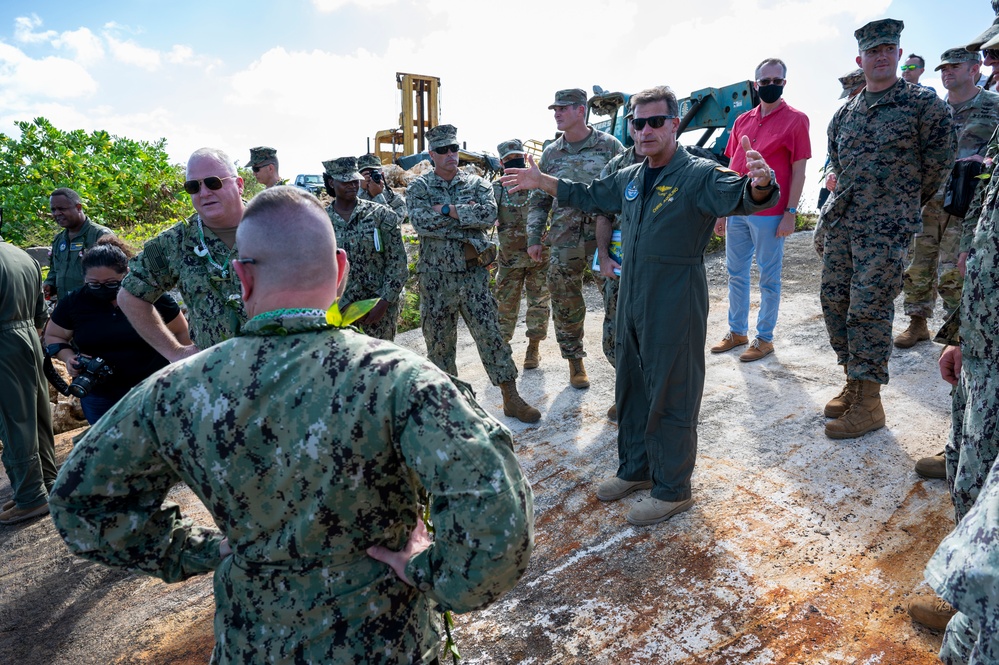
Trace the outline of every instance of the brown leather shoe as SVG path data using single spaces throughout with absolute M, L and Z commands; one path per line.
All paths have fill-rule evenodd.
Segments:
M 541 419 L 540 411 L 526 403 L 519 394 L 514 380 L 500 384 L 503 397 L 503 402 L 504 414 L 509 417 L 513 417 L 525 423 L 534 423 Z
M 942 479 L 946 478 L 946 465 L 944 451 L 936 455 L 922 458 L 915 463 L 915 470 L 917 474 L 925 478 L 932 479 Z
M 899 348 L 910 348 L 921 341 L 926 341 L 930 339 L 930 335 L 925 317 L 911 316 L 909 325 L 907 329 L 896 337 L 894 341 L 894 345 Z
M 525 370 L 537 368 L 540 362 L 539 339 L 530 339 L 523 366 Z
M 739 356 L 740 361 L 745 362 L 751 362 L 759 360 L 775 351 L 772 343 L 763 340 L 757 337 L 753 341 L 748 349 Z
M 925 627 L 939 631 L 943 631 L 952 617 L 956 614 L 957 610 L 944 600 L 934 595 L 928 595 L 911 600 L 906 608 L 913 621 Z
M 607 410 L 607 418 L 612 421 L 617 422 L 617 407 L 615 403 Z
M 574 388 L 581 389 L 589 388 L 590 384 L 587 374 L 584 367 L 582 358 L 568 358 L 570 369 L 570 383 Z
M 710 348 L 711 353 L 720 353 L 728 351 L 739 346 L 748 344 L 748 337 L 745 335 L 740 335 L 733 333 L 730 331 L 723 337 L 722 341 L 714 346 Z
M 6 502 L 0 508 L 0 512 L 6 511 L 16 506 L 16 505 L 15 501 L 11 500 Z
M 827 423 L 825 427 L 825 432 L 828 437 L 834 439 L 852 439 L 885 426 L 885 415 L 880 396 L 880 386 L 877 382 L 865 380 L 859 380 L 853 392 L 853 402 L 850 407 L 841 417 Z

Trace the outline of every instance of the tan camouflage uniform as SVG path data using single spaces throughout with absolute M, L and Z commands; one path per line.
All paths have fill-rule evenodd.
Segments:
M 528 246 L 544 244 L 551 248 L 548 278 L 556 336 L 563 358 L 581 358 L 587 356 L 583 346 L 584 324 L 586 309 L 582 294 L 583 273 L 590 268 L 595 247 L 595 215 L 559 205 L 558 201 L 541 190 L 532 190 L 530 197 L 528 223 Z M 538 166 L 543 173 L 583 183 L 587 183 L 597 178 L 610 159 L 624 150 L 620 142 L 609 134 L 593 129 L 580 148 L 573 148 L 562 136 L 545 148 Z M 602 288 L 603 278 L 597 273 L 592 273 L 598 286 Z
M 496 300 L 489 288 L 489 272 L 485 267 L 466 260 L 465 245 L 470 243 L 478 253 L 492 245 L 485 233 L 496 221 L 497 209 L 491 185 L 481 177 L 459 171 L 451 181 L 447 182 L 431 171 L 413 181 L 407 190 L 410 221 L 419 235 L 420 246 L 417 270 L 420 276 L 421 320 L 429 359 L 446 372 L 456 376 L 457 317 L 460 313 L 475 340 L 481 360 L 492 383 L 496 385 L 515 380 L 518 374 L 509 346 L 500 330 Z M 458 205 L 459 220 L 435 212 L 431 206 L 443 204 Z
M 143 250 L 129 262 L 130 269 L 122 283 L 122 289 L 147 302 L 153 303 L 164 293 L 176 288 L 180 291 L 187 308 L 191 339 L 199 348 L 204 349 L 238 334 L 241 325 L 246 321 L 239 281 L 229 261 L 239 255 L 236 246 L 231 249 L 206 226 L 204 226 L 205 247 L 210 254 L 204 257 L 195 253 L 201 246 L 197 221 L 199 216 L 195 214 L 188 219 L 173 226 L 146 242 Z M 209 262 L 209 256 L 225 269 L 220 270 Z
M 143 382 L 106 414 L 72 450 L 54 486 L 50 511 L 59 533 L 76 554 L 108 565 L 137 569 L 171 583 L 214 570 L 216 640 L 212 664 L 276 663 L 426 663 L 438 656 L 440 610 L 467 612 L 490 603 L 515 584 L 526 569 L 533 546 L 533 497 L 513 452 L 511 434 L 475 402 L 469 389 L 408 350 L 349 331 L 329 329 L 322 310 L 279 310 L 254 317 L 238 337 L 168 367 Z M 389 567 L 364 553 L 371 545 L 401 550 L 419 519 L 427 492 L 435 531 L 433 545 L 410 560 L 405 572 L 415 586 L 406 585 Z M 184 481 L 207 507 L 216 525 L 196 526 L 165 498 L 175 483 Z M 220 560 L 219 543 L 226 536 L 233 553 Z
M 350 270 L 345 291 L 339 300 L 341 312 L 353 302 L 380 297 L 389 304 L 388 311 L 378 323 L 361 325 L 364 334 L 391 341 L 395 337 L 400 306 L 400 296 L 408 275 L 407 258 L 396 216 L 387 206 L 358 199 L 349 221 L 345 221 L 335 212 L 332 203 L 326 209 L 334 229 L 338 247 L 345 250 L 350 261 Z M 380 249 L 376 249 L 375 234 L 377 234 Z
M 891 327 L 894 314 L 894 300 L 901 290 L 907 250 L 913 234 L 921 228 L 920 208 L 935 195 L 952 165 L 957 141 L 948 107 L 933 92 L 900 80 L 869 108 L 864 92 L 844 104 L 834 115 L 828 129 L 828 151 L 831 168 L 838 175 L 837 187 L 824 206 L 816 234 L 823 251 L 821 302 L 831 344 L 841 365 L 845 365 L 849 379 L 888 383 L 888 360 L 892 347 Z
M 922 211 L 923 228 L 914 238 L 912 260 L 905 273 L 903 289 L 905 294 L 904 305 L 905 315 L 927 318 L 932 316 L 938 291 L 943 302 L 945 317 L 950 315 L 959 307 L 963 280 L 957 266 L 964 220 L 954 218 L 943 210 L 946 180 L 932 200 L 925 205 Z M 999 123 L 999 94 L 983 90 L 963 105 L 952 107 L 954 122 L 958 137 L 957 159 L 978 155 L 984 157 L 989 140 Z
M 498 211 L 499 266 L 496 275 L 495 296 L 498 302 L 500 326 L 505 340 L 509 342 L 513 336 L 519 312 L 522 290 L 526 295 L 527 304 L 526 323 L 526 336 L 530 339 L 540 340 L 546 338 L 550 316 L 551 300 L 546 281 L 550 253 L 546 247 L 543 251 L 541 263 L 534 262 L 527 253 L 527 235 L 526 231 L 529 191 L 522 191 L 511 194 L 498 182 L 493 185 Z

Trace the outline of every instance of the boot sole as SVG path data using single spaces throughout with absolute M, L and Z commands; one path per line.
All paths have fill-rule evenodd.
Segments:
M 884 423 L 880 424 L 876 424 L 862 431 L 856 432 L 842 432 L 830 431 L 827 426 L 825 433 L 828 438 L 840 440 L 858 438 L 866 434 L 880 429 L 884 427 Z
M 518 420 L 521 422 L 530 424 L 538 422 L 541 418 L 540 412 L 538 412 L 536 417 L 532 416 L 529 418 L 520 416 L 515 413 L 507 412 L 509 411 L 504 410 L 504 415 Z
M 913 342 L 905 341 L 901 343 L 897 340 L 893 342 L 894 346 L 897 348 L 906 349 L 911 348 L 917 344 L 924 341 L 929 341 L 931 337 L 927 336 L 928 337 L 921 337 Z

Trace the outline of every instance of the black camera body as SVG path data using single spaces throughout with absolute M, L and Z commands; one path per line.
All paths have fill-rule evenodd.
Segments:
M 79 373 L 68 388 L 69 393 L 81 399 L 92 391 L 94 386 L 102 382 L 113 375 L 113 369 L 100 357 L 94 357 L 86 361 L 81 358 L 81 362 L 76 363 L 76 367 Z
M 370 174 L 371 180 L 376 183 L 383 183 L 383 173 L 379 170 L 372 170 Z

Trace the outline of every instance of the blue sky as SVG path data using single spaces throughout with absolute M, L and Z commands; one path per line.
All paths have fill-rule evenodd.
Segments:
M 889 16 L 906 22 L 901 48 L 925 56 L 930 71 L 945 49 L 966 43 L 989 25 L 995 16 L 988 0 L 701 0 L 695 3 L 648 0 L 578 0 L 574 2 L 411 0 L 294 0 L 283 2 L 68 2 L 6 0 L 0 4 L 0 133 L 17 133 L 12 122 L 44 116 L 62 129 L 100 129 L 137 139 L 166 138 L 171 157 L 180 162 L 201 145 L 217 146 L 244 163 L 250 146 L 265 144 L 278 149 L 283 177 L 319 172 L 322 159 L 366 152 L 368 136 L 397 125 L 400 103 L 394 73 L 410 72 L 441 77 L 441 121 L 455 124 L 469 149 L 494 152 L 497 144 L 512 137 L 546 139 L 554 133 L 554 122 L 547 108 L 556 89 L 572 87 L 633 91 L 666 82 L 682 97 L 697 89 L 752 78 L 754 65 L 767 56 L 782 57 L 789 65 L 786 100 L 810 116 L 813 151 L 804 203 L 813 203 L 825 150 L 825 127 L 839 103 L 838 77 L 855 68 L 856 44 L 851 32 L 868 21 Z M 931 70 L 923 80 L 943 91 Z

